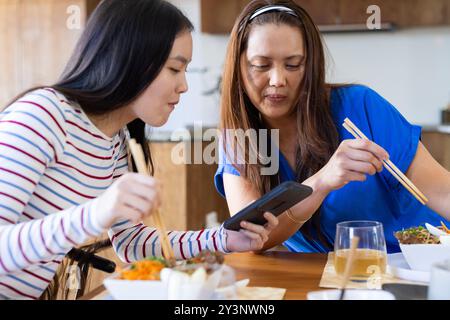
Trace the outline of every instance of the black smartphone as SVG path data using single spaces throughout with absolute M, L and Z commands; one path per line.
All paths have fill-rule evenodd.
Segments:
M 253 202 L 225 221 L 224 226 L 225 229 L 238 231 L 240 228 L 240 222 L 244 220 L 259 225 L 263 225 L 268 222 L 263 215 L 266 212 L 270 212 L 276 216 L 277 216 L 312 194 L 313 190 L 311 187 L 292 181 L 287 181 L 282 183 L 264 195 L 259 199 Z

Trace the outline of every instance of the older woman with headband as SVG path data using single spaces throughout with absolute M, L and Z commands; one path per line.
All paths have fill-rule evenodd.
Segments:
M 361 85 L 338 85 L 326 83 L 324 51 L 319 31 L 307 12 L 292 1 L 253 0 L 238 17 L 231 34 L 224 68 L 221 108 L 221 129 L 229 131 L 240 129 L 279 129 L 279 142 L 275 141 L 279 158 L 279 170 L 274 175 L 261 175 L 263 165 L 261 153 L 259 163 L 249 163 L 250 151 L 232 135 L 224 135 L 220 163 L 215 179 L 217 189 L 227 200 L 232 215 L 283 181 L 294 180 L 313 187 L 312 195 L 280 216 L 279 224 L 269 237 L 264 249 L 282 243 L 290 250 L 298 252 L 326 252 L 332 248 L 337 223 L 346 220 L 375 220 L 384 224 L 388 252 L 399 251 L 398 243 L 393 235 L 394 231 L 428 222 L 436 225 L 445 217 L 450 219 L 450 174 L 434 160 L 420 141 L 421 127 L 411 124 L 387 101 L 371 89 Z M 429 199 L 428 206 L 421 205 L 382 165 L 382 161 L 390 158 Z M 370 139 L 354 139 L 341 125 L 348 116 Z M 247 160 L 243 165 L 232 163 L 235 152 Z
M 119 257 L 127 263 L 149 257 L 163 255 L 161 241 L 156 229 L 140 222 L 160 206 L 161 184 L 155 178 L 131 172 L 132 163 L 128 163 L 127 139 L 134 138 L 143 146 L 146 161 L 151 164 L 151 155 L 145 133 L 145 125 L 160 126 L 166 123 L 181 95 L 188 90 L 185 73 L 192 56 L 191 22 L 174 5 L 162 0 L 103 0 L 93 13 L 65 71 L 57 83 L 46 87 L 31 89 L 14 100 L 0 115 L 0 252 L 0 299 L 34 299 L 55 298 L 59 287 L 67 293 L 67 274 L 63 260 L 69 251 L 108 232 L 112 244 Z M 267 235 L 278 222 L 272 214 L 266 214 L 267 225 L 261 226 L 248 222 L 242 222 L 240 231 L 225 230 L 222 226 L 198 231 L 169 231 L 168 237 L 176 258 L 185 259 L 195 256 L 203 250 L 223 252 L 259 250 L 267 239 Z M 86 282 L 88 268 L 81 262 L 81 280 L 80 295 Z M 99 248 L 94 244 L 85 248 L 91 252 Z

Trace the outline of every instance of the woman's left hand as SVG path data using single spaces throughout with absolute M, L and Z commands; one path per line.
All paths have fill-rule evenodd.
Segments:
M 238 252 L 253 251 L 262 250 L 264 243 L 268 240 L 268 236 L 273 229 L 278 225 L 278 218 L 269 212 L 265 212 L 264 216 L 268 222 L 263 226 L 251 223 L 246 221 L 242 221 L 240 225 L 241 229 L 239 231 L 225 230 L 227 237 L 227 249 L 232 252 Z

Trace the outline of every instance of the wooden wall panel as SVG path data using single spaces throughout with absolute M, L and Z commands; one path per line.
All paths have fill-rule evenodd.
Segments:
M 85 19 L 86 10 L 85 1 L 81 0 L 34 0 L 30 1 L 22 2 L 21 9 L 21 18 L 19 19 L 19 27 L 21 34 L 22 66 L 22 86 L 25 88 L 38 85 L 47 85 L 56 82 L 65 65 L 68 60 L 77 40 L 81 34 Z M 80 29 L 70 30 L 66 24 L 68 17 L 67 8 L 72 5 L 78 6 L 81 11 L 81 20 Z
M 226 201 L 216 190 L 214 182 L 214 176 L 217 169 L 217 164 L 202 164 L 193 164 L 188 166 L 187 177 L 187 197 L 188 219 L 187 228 L 195 230 L 205 227 L 205 219 L 207 213 L 214 211 L 218 214 L 218 221 L 221 222 L 230 217 Z M 205 148 L 209 142 L 203 142 L 203 148 Z
M 160 210 L 162 216 L 163 216 L 168 229 L 173 230 L 186 230 L 188 215 L 186 204 L 187 198 L 187 194 L 186 183 L 187 179 L 186 166 L 179 164 L 174 164 L 171 158 L 172 149 L 175 143 L 165 142 L 155 142 L 151 144 L 152 159 L 153 159 L 155 170 L 155 177 L 163 184 L 163 191 L 162 206 Z M 150 218 L 144 222 L 150 225 Z
M 0 61 L 0 109 L 4 108 L 6 103 L 19 93 L 33 86 L 53 84 L 58 78 L 67 62 L 87 20 L 87 17 L 101 0 L 0 0 Z M 77 6 L 80 11 L 80 29 L 68 29 L 67 22 L 71 14 L 67 11 L 70 6 Z
M 159 179 L 163 185 L 163 203 L 161 212 L 165 219 L 168 228 L 174 230 L 199 230 L 205 226 L 205 222 L 206 214 L 215 210 L 218 214 L 219 221 L 222 221 L 229 217 L 226 201 L 217 192 L 214 185 L 214 175 L 217 168 L 216 164 L 209 165 L 205 163 L 199 164 L 174 164 L 171 158 L 172 150 L 178 144 L 173 142 L 153 142 L 151 145 L 152 155 L 155 167 L 155 177 Z M 206 141 L 202 145 L 206 147 Z M 191 150 L 195 149 L 192 144 Z M 183 142 L 189 144 L 192 142 Z
M 21 90 L 21 58 L 22 56 L 18 39 L 20 38 L 20 32 L 18 27 L 19 21 L 20 3 L 16 0 L 0 0 L 0 110 L 3 109 L 3 105 L 7 103 L 16 94 Z

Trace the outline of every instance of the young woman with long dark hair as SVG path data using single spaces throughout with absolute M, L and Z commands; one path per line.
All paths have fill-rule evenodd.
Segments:
M 54 297 L 58 286 L 52 281 L 64 257 L 71 249 L 95 238 L 107 231 L 114 248 L 122 260 L 128 262 L 146 257 L 162 255 L 158 234 L 155 230 L 139 222 L 160 205 L 160 183 L 152 177 L 128 172 L 127 138 L 134 138 L 143 146 L 146 159 L 151 165 L 151 157 L 145 133 L 145 125 L 160 126 L 165 123 L 184 92 L 188 89 L 185 77 L 186 68 L 191 59 L 192 51 L 191 23 L 179 10 L 168 2 L 157 0 L 104 0 L 94 11 L 60 80 L 54 85 L 33 89 L 21 95 L 0 114 L 0 299 L 34 299 Z M 227 231 L 221 227 L 199 231 L 169 232 L 169 238 L 178 259 L 185 259 L 196 255 L 204 249 L 223 252 L 259 250 L 278 221 L 273 215 L 265 214 L 268 223 L 265 227 L 243 222 L 240 232 Z M 65 275 L 65 270 L 59 270 L 59 274 Z

